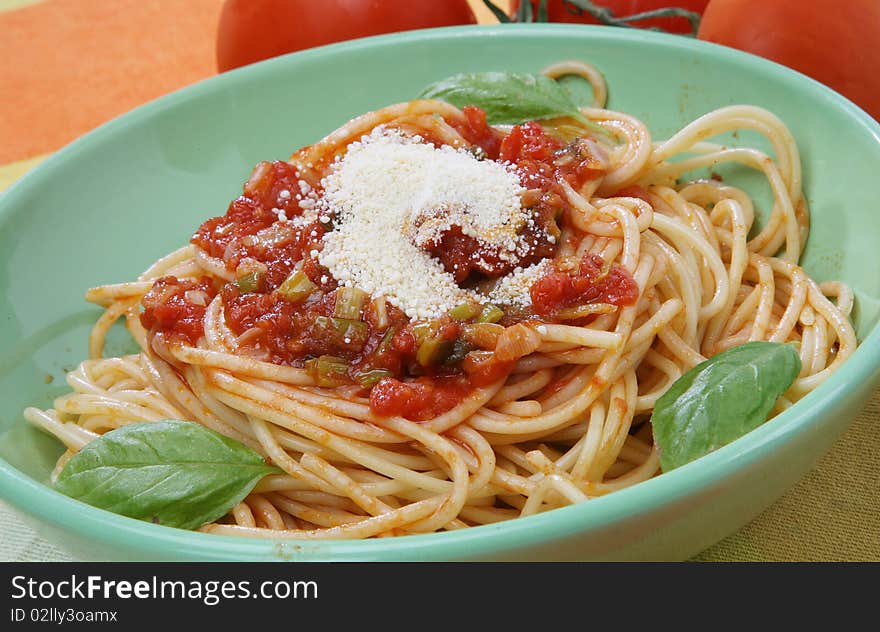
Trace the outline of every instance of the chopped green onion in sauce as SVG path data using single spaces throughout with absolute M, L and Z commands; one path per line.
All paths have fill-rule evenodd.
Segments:
M 240 292 L 243 294 L 247 294 L 255 292 L 259 289 L 262 279 L 262 275 L 257 272 L 252 272 L 237 279 L 236 283 Z
M 476 322 L 485 323 L 498 323 L 504 316 L 504 311 L 495 305 L 490 303 L 485 306 L 479 316 Z
M 416 354 L 416 359 L 419 364 L 426 367 L 431 366 L 435 366 L 443 363 L 449 355 L 453 349 L 453 341 L 448 340 L 435 336 L 436 337 L 427 338 L 419 347 Z
M 392 371 L 385 369 L 371 369 L 367 370 L 361 371 L 355 375 L 355 378 L 362 387 L 366 388 L 370 388 L 386 377 L 393 377 L 394 375 Z
M 449 316 L 455 320 L 462 321 L 467 321 L 476 317 L 480 314 L 481 310 L 480 306 L 477 303 L 465 302 L 458 305 L 449 311 Z
M 359 320 L 361 316 L 361 311 L 365 303 L 369 297 L 368 294 L 357 288 L 343 286 L 337 290 L 335 306 L 334 307 L 334 316 L 347 319 Z
M 304 301 L 318 288 L 302 270 L 297 270 L 290 275 L 281 285 L 277 290 L 278 294 L 286 300 L 295 303 L 299 303 Z
M 324 355 L 306 362 L 306 367 L 319 386 L 324 387 L 334 387 L 350 383 L 348 376 L 349 365 L 342 359 L 334 356 Z

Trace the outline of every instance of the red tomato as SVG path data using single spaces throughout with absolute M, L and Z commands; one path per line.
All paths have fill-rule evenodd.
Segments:
M 799 71 L 829 86 L 856 103 L 876 118 L 880 118 L 880 2 L 874 0 L 712 0 L 705 13 L 698 36 L 701 39 L 729 46 L 770 59 Z
M 592 4 L 610 9 L 616 18 L 620 18 L 644 12 L 667 8 L 679 8 L 701 14 L 710 0 L 594 0 Z M 600 22 L 588 13 L 567 0 L 547 0 L 548 22 L 599 24 Z M 641 28 L 655 28 L 674 33 L 689 34 L 694 32 L 689 20 L 685 17 L 673 16 L 669 17 L 654 18 L 632 22 L 630 25 Z M 514 0 L 511 16 L 519 5 L 521 0 Z M 538 0 L 531 0 L 533 5 L 533 13 L 537 11 Z
M 370 406 L 373 411 L 384 416 L 399 415 L 414 421 L 425 421 L 448 411 L 458 404 L 471 392 L 472 388 L 468 381 L 460 376 L 455 377 L 419 378 L 413 381 L 403 382 L 393 378 L 385 378 L 373 387 L 370 393 Z
M 298 50 L 350 39 L 406 30 L 477 23 L 468 0 L 226 0 L 220 16 L 217 39 L 217 64 L 220 72 Z

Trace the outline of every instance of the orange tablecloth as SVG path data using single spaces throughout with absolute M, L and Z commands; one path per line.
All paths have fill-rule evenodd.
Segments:
M 55 150 L 107 120 L 163 94 L 214 74 L 214 38 L 221 0 L 0 0 L 0 143 L 0 191 Z M 880 418 L 880 392 L 835 447 L 801 483 L 744 529 L 700 555 L 701 560 L 880 560 L 880 442 L 875 427 Z M 55 560 L 67 558 L 28 529 L 0 501 L 0 560 Z M 483 21 L 493 20 L 479 0 L 471 0 Z

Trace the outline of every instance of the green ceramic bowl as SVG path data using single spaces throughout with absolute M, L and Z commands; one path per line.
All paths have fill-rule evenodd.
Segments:
M 803 76 L 757 58 L 690 39 L 625 29 L 551 25 L 468 27 L 415 32 L 356 41 L 287 56 L 207 80 L 142 107 L 98 129 L 50 158 L 0 199 L 0 496 L 27 516 L 43 536 L 80 558 L 103 560 L 248 560 L 685 559 L 740 528 L 800 479 L 846 427 L 880 380 L 880 247 L 879 125 L 840 96 Z M 610 86 L 610 106 L 642 118 L 659 139 L 710 109 L 735 103 L 754 103 L 776 112 L 791 128 L 801 147 L 813 224 L 804 264 L 817 279 L 843 279 L 857 290 L 856 324 L 862 346 L 840 371 L 794 407 L 734 443 L 680 469 L 603 498 L 523 519 L 455 532 L 368 541 L 318 542 L 276 542 L 206 535 L 139 522 L 98 510 L 58 494 L 45 484 L 61 447 L 55 440 L 28 426 L 20 414 L 25 405 L 47 405 L 65 389 L 64 372 L 85 357 L 87 332 L 99 312 L 82 300 L 85 289 L 96 284 L 129 280 L 163 254 L 184 243 L 201 220 L 222 212 L 258 160 L 286 157 L 359 113 L 413 97 L 425 84 L 456 72 L 486 70 L 536 71 L 550 62 L 568 58 L 591 60 L 605 72 Z M 122 335 L 112 342 L 109 353 L 124 352 L 131 347 Z

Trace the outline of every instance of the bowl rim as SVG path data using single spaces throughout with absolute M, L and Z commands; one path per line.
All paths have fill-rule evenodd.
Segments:
M 366 540 L 318 540 L 262 539 L 202 533 L 167 527 L 120 516 L 70 498 L 33 479 L 0 458 L 0 498 L 51 527 L 121 550 L 152 551 L 167 559 L 211 559 L 356 560 L 452 559 L 475 554 L 481 557 L 547 543 L 570 534 L 605 528 L 700 493 L 774 451 L 792 436 L 816 427 L 840 398 L 846 398 L 859 385 L 880 375 L 880 324 L 875 324 L 849 360 L 822 384 L 793 407 L 735 441 L 691 463 L 628 488 L 582 503 L 527 517 L 455 531 Z M 283 66 L 351 53 L 360 49 L 437 40 L 471 39 L 477 37 L 547 38 L 579 36 L 586 41 L 623 43 L 632 46 L 677 48 L 700 54 L 702 59 L 742 65 L 769 78 L 789 85 L 842 111 L 880 144 L 880 124 L 863 110 L 838 93 L 804 75 L 768 60 L 725 47 L 680 36 L 641 30 L 565 24 L 505 24 L 424 29 L 358 39 L 292 53 L 204 79 L 138 107 L 102 125 L 60 149 L 10 187 L 0 198 L 0 225 L 16 211 L 16 201 L 49 179 L 55 170 L 129 125 L 211 92 L 217 87 L 247 80 L 253 75 L 271 75 Z

